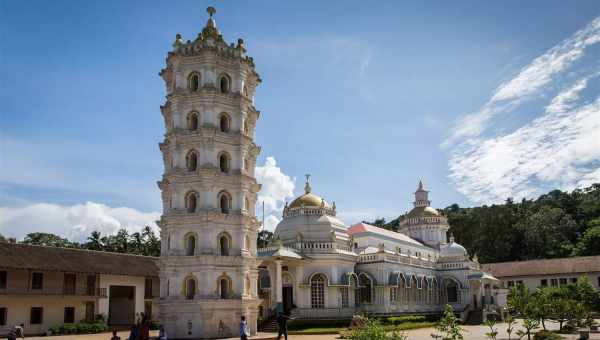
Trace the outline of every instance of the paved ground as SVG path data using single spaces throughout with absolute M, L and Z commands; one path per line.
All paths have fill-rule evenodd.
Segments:
M 31 337 L 26 339 L 37 340 L 110 340 L 111 333 L 102 333 L 104 334 L 82 335 L 56 336 L 48 337 Z M 481 340 L 486 339 L 485 334 L 490 329 L 484 326 L 464 326 L 467 332 L 465 333 L 464 338 L 470 340 Z M 409 340 L 431 340 L 430 334 L 434 332 L 434 328 L 425 328 L 421 329 L 411 330 L 406 332 Z M 337 338 L 337 335 L 289 335 L 288 340 L 333 340 Z M 499 324 L 495 327 L 499 332 L 497 339 L 507 339 L 506 328 L 506 324 Z M 272 339 L 275 334 L 262 333 L 257 339 Z M 558 324 L 547 322 L 548 329 L 558 329 Z M 122 340 L 126 340 L 129 332 L 120 332 L 118 333 Z M 579 339 L 578 335 L 566 335 L 565 338 L 569 340 Z M 592 334 L 589 339 L 600 340 L 600 333 Z M 151 332 L 151 336 L 156 336 L 157 332 Z M 514 332 L 511 338 L 516 339 Z

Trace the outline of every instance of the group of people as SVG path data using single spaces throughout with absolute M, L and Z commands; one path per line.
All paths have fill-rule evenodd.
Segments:
M 285 340 L 288 340 L 287 322 L 291 317 L 282 312 L 278 312 L 276 317 L 278 328 L 278 333 L 277 340 L 278 340 L 283 336 Z M 247 340 L 250 335 L 250 332 L 245 316 L 241 316 L 240 327 L 240 340 Z
M 21 325 L 16 325 L 8 331 L 7 340 L 15 340 L 18 338 L 25 338 L 24 335 L 24 324 L 19 324 Z
M 150 340 L 150 333 L 151 323 L 150 319 L 146 317 L 142 312 L 136 323 L 130 327 L 130 333 L 127 340 Z M 162 326 L 160 326 L 158 340 L 167 340 L 167 336 L 166 332 Z M 121 340 L 121 337 L 118 336 L 116 330 L 113 330 L 112 336 L 111 340 Z

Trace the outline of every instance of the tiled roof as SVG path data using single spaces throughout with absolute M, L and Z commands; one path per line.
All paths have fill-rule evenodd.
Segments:
M 416 245 L 423 246 L 423 244 L 411 238 L 404 234 L 378 227 L 364 223 L 357 223 L 349 228 L 347 231 L 349 235 L 354 235 L 367 232 L 377 234 L 400 241 Z
M 578 257 L 538 260 L 507 262 L 497 263 L 481 264 L 481 269 L 499 278 L 505 277 L 528 276 L 559 274 L 571 274 L 591 272 L 600 272 L 600 256 L 589 256 L 587 257 Z
M 158 276 L 158 257 L 123 254 L 98 251 L 19 244 L 0 242 L 0 268 L 21 269 L 27 269 L 45 271 L 77 272 L 86 273 L 139 276 Z

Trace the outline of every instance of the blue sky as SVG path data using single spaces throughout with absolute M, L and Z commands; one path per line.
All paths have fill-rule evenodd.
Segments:
M 423 178 L 436 208 L 458 203 L 462 206 L 503 201 L 507 197 L 534 197 L 552 188 L 571 189 L 600 181 L 600 112 L 598 104 L 600 61 L 600 3 L 596 1 L 411 2 L 313 1 L 208 2 L 196 1 L 155 1 L 1 1 L 0 6 L 0 102 L 0 233 L 20 237 L 33 229 L 77 237 L 97 228 L 108 233 L 123 225 L 135 229 L 158 218 L 161 206 L 156 182 L 163 171 L 158 145 L 164 132 L 159 106 L 164 103 L 164 85 L 158 74 L 177 32 L 192 40 L 206 23 L 206 6 L 217 7 L 216 23 L 228 42 L 243 38 L 263 80 L 255 99 L 261 114 L 256 137 L 263 150 L 259 160 L 261 178 L 266 184 L 261 196 L 269 204 L 270 228 L 276 221 L 283 201 L 301 192 L 304 173 L 312 173 L 313 191 L 336 203 L 343 220 L 348 224 L 381 216 L 393 219 L 410 208 L 417 181 Z

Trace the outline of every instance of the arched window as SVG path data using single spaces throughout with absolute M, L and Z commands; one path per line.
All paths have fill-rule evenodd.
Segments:
M 447 302 L 450 303 L 458 303 L 458 286 L 455 281 L 451 280 L 448 280 L 446 286 L 446 290 Z
M 219 88 L 221 93 L 229 93 L 230 91 L 230 81 L 231 83 L 229 76 L 225 74 L 221 75 L 219 82 L 220 87 Z
M 188 77 L 188 88 L 192 91 L 196 91 L 199 89 L 200 83 L 200 75 L 196 72 L 192 72 Z
M 247 211 L 251 210 L 250 209 L 250 202 L 248 198 L 245 198 L 244 201 L 244 209 Z
M 219 117 L 219 123 L 220 131 L 223 132 L 229 132 L 231 124 L 231 120 L 229 116 L 225 113 L 221 113 L 221 114 Z
M 231 198 L 227 192 L 221 192 L 219 196 L 219 205 L 221 213 L 226 214 L 228 214 L 231 208 Z
M 186 279 L 185 288 L 185 293 L 186 299 L 190 300 L 194 299 L 194 297 L 196 293 L 196 282 L 194 278 L 188 278 Z
M 360 296 L 360 303 L 371 303 L 372 301 L 372 282 L 369 276 L 367 275 L 363 273 L 362 272 L 359 276 Z
M 195 171 L 197 168 L 198 159 L 197 152 L 194 150 L 190 150 L 186 156 L 186 166 L 188 171 Z
M 185 203 L 186 209 L 188 213 L 192 213 L 196 212 L 197 204 L 197 193 L 192 191 L 187 194 L 186 197 Z
M 195 255 L 196 239 L 197 238 L 193 235 L 188 235 L 186 239 L 186 254 L 187 256 L 191 256 Z
M 231 240 L 228 234 L 224 233 L 221 233 L 218 239 L 219 245 L 219 254 L 222 256 L 229 256 L 230 252 L 230 246 Z
M 245 119 L 244 122 L 243 126 L 243 130 L 246 135 L 248 135 L 250 130 L 249 129 L 249 125 L 247 119 Z
M 321 309 L 325 307 L 324 301 L 326 300 L 324 296 L 326 279 L 324 275 L 320 274 L 315 274 L 311 279 L 310 285 L 311 293 L 311 308 L 317 308 Z
M 194 111 L 188 114 L 187 121 L 188 129 L 192 130 L 194 131 L 198 129 L 199 124 L 199 120 L 198 113 Z
M 218 279 L 218 283 L 219 297 L 222 299 L 226 299 L 230 297 L 232 292 L 231 291 L 231 282 L 229 278 L 227 276 L 223 275 Z
M 225 152 L 222 152 L 219 156 L 219 165 L 220 171 L 224 173 L 228 173 L 229 172 L 230 164 L 230 159 L 229 155 Z

